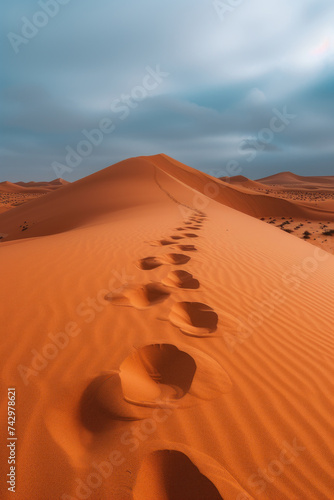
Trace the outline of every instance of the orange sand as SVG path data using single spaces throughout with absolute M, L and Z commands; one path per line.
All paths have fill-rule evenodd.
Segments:
M 254 217 L 286 217 L 319 221 L 325 211 L 327 221 L 334 222 L 333 210 L 306 205 L 297 200 L 287 200 L 212 178 L 163 155 L 129 159 L 0 215 L 0 232 L 7 235 L 0 244 L 2 329 L 1 360 L 1 499 L 12 499 L 5 477 L 8 472 L 7 423 L 7 387 L 16 387 L 17 437 L 16 500 L 88 499 L 101 500 L 284 500 L 332 500 L 333 429 L 333 390 L 334 256 Z

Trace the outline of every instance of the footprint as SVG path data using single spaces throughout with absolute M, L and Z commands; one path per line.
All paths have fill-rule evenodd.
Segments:
M 162 265 L 163 263 L 153 256 L 149 256 L 151 257 L 141 258 L 137 264 L 137 268 L 138 267 L 143 270 L 151 270 L 156 268 Z
M 214 484 L 204 475 L 200 471 L 187 455 L 179 451 L 166 449 L 162 449 L 149 453 L 143 460 L 139 469 L 133 491 L 133 500 L 223 500 L 223 498 Z
M 91 432 L 97 434 L 111 430 L 117 421 L 134 421 L 152 417 L 152 408 L 160 408 L 170 412 L 178 408 L 185 408 L 199 404 L 204 400 L 212 400 L 231 390 L 232 384 L 228 375 L 218 362 L 206 354 L 196 349 L 186 346 L 179 348 L 171 344 L 160 343 L 145 346 L 137 349 L 122 362 L 120 369 L 102 373 L 91 381 L 84 391 L 79 403 L 79 415 L 82 425 Z
M 178 245 L 178 248 L 183 251 L 197 251 L 196 247 L 194 245 L 190 245 L 191 244 L 187 245 Z
M 163 265 L 163 264 L 182 265 L 186 264 L 191 258 L 186 255 L 175 253 L 169 253 L 171 254 L 162 255 L 158 258 L 154 256 L 150 256 L 145 258 L 140 259 L 137 263 L 137 267 L 142 270 L 152 270 Z
M 192 238 L 197 238 L 198 236 L 197 234 L 191 233 L 183 233 L 185 237 Z
M 155 282 L 135 287 L 131 285 L 119 294 L 110 293 L 105 296 L 105 299 L 109 301 L 114 305 L 123 306 L 132 306 L 138 309 L 145 309 L 162 302 L 170 296 L 170 292 L 165 287 L 159 283 L 153 283 Z
M 177 227 L 179 228 L 175 228 L 175 230 L 180 231 L 182 231 L 186 229 L 182 227 Z
M 180 328 L 183 333 L 193 336 L 207 336 L 216 331 L 218 322 L 218 315 L 212 308 L 205 304 L 198 302 L 178 302 L 173 305 L 169 317 L 170 322 L 174 325 Z
M 153 407 L 162 402 L 167 401 L 167 405 L 174 401 L 181 399 L 190 389 L 196 370 L 196 364 L 192 356 L 183 351 L 178 349 L 175 345 L 169 344 L 153 344 L 142 347 L 123 361 L 120 367 L 120 374 L 123 392 L 123 396 L 126 401 L 135 405 Z
M 94 433 L 100 433 L 106 431 L 112 427 L 114 420 L 129 421 L 137 420 L 144 418 L 138 408 L 131 405 L 124 400 L 120 376 L 116 370 L 111 372 L 103 373 L 92 380 L 83 393 L 79 405 L 79 414 L 81 422 L 85 428 Z
M 178 236 L 177 235 L 169 237 L 174 240 L 178 240 L 183 239 L 183 236 Z
M 167 263 L 175 265 L 182 265 L 187 263 L 191 259 L 189 256 L 181 254 L 175 253 L 169 253 L 171 254 L 162 255 L 161 258 L 165 263 Z
M 123 361 L 119 369 L 123 398 L 127 403 L 144 408 L 156 407 L 177 409 L 193 406 L 200 403 L 204 400 L 211 400 L 231 390 L 232 384 L 229 376 L 217 361 L 197 349 L 186 346 L 178 346 L 168 343 L 158 343 L 140 347 Z
M 160 240 L 150 242 L 151 245 L 154 246 L 165 246 L 173 244 L 173 241 L 168 240 L 164 239 Z
M 183 270 L 175 270 L 177 271 L 172 271 L 161 281 L 164 285 L 173 287 L 189 289 L 198 289 L 200 285 L 199 281 L 193 278 L 193 275 Z

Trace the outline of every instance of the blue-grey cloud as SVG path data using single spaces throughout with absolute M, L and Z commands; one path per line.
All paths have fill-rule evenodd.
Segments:
M 58 174 L 72 181 L 130 156 L 164 153 L 213 175 L 227 175 L 228 164 L 237 164 L 243 175 L 258 178 L 282 170 L 290 170 L 302 175 L 333 174 L 334 145 L 334 39 L 332 33 L 334 6 L 332 0 L 269 0 L 245 0 L 235 7 L 231 1 L 202 0 L 196 3 L 189 0 L 168 2 L 101 0 L 97 3 L 90 0 L 16 0 L 3 7 L 1 30 L 3 35 L 2 56 L 8 70 L 0 82 L 3 117 L 1 128 L 1 180 L 53 179 Z

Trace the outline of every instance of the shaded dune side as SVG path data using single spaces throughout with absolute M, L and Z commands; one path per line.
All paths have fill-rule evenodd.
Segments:
M 148 160 L 165 172 L 204 195 L 210 197 L 215 201 L 257 218 L 263 216 L 290 216 L 294 217 L 307 218 L 315 220 L 323 219 L 334 220 L 334 213 L 327 210 L 319 210 L 302 204 L 296 201 L 292 202 L 277 198 L 268 194 L 252 193 L 250 189 L 241 187 L 241 185 L 231 185 L 202 172 L 198 171 L 164 155 L 158 155 L 153 157 L 148 157 Z
M 236 175 L 238 176 L 226 177 L 220 177 L 219 180 L 228 184 L 235 185 L 250 189 L 250 190 L 255 189 L 264 189 L 268 186 L 266 186 L 262 184 L 258 181 L 254 181 L 246 177 L 241 175 Z

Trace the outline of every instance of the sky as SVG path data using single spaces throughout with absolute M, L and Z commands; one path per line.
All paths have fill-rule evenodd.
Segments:
M 163 153 L 216 177 L 239 174 L 256 179 L 282 171 L 291 171 L 300 175 L 334 175 L 334 1 L 330 0 L 172 0 L 165 2 L 154 0 L 13 0 L 3 5 L 1 22 L 2 40 L 0 56 L 5 70 L 1 77 L 1 108 L 0 181 L 51 180 L 58 177 L 74 181 L 129 157 Z

